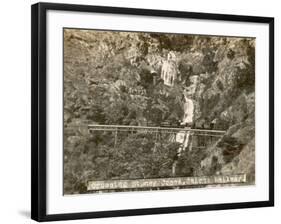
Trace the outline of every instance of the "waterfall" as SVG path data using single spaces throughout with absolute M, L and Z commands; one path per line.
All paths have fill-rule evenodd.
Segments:
M 181 125 L 191 124 L 193 121 L 194 110 L 194 106 L 193 102 L 189 97 L 188 99 L 185 95 L 185 102 L 183 107 L 184 111 L 184 114 Z
M 170 52 L 167 57 L 167 60 L 163 63 L 161 71 L 161 78 L 164 82 L 165 85 L 170 86 L 174 86 L 174 83 L 177 78 L 177 67 L 175 59 L 175 57 L 174 53 Z

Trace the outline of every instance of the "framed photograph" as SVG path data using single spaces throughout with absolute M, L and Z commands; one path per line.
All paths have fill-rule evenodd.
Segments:
M 183 212 L 273 206 L 274 202 L 274 18 L 158 10 L 45 3 L 32 4 L 32 209 L 32 220 L 46 221 Z

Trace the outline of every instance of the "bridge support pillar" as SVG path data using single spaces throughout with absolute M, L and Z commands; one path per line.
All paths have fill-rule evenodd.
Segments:
M 114 144 L 114 149 L 116 147 L 118 138 L 118 129 L 117 127 L 115 131 Z

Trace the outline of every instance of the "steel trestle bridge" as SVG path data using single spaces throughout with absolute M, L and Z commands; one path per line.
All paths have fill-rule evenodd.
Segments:
M 88 132 L 93 134 L 97 131 L 110 132 L 114 133 L 114 141 L 116 146 L 118 139 L 118 135 L 125 132 L 133 134 L 137 133 L 148 134 L 153 134 L 155 137 L 155 141 L 164 141 L 175 142 L 179 135 L 182 135 L 185 140 L 188 134 L 189 144 L 193 148 L 205 148 L 213 144 L 227 132 L 222 130 L 198 129 L 193 129 L 189 127 L 182 127 L 184 128 L 176 127 L 162 127 L 140 126 L 118 125 L 106 125 L 94 124 L 90 124 L 83 127 L 88 128 Z

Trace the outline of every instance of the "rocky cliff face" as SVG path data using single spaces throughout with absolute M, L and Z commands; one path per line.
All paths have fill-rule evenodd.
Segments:
M 254 183 L 255 163 L 255 158 L 254 154 L 255 150 L 255 91 L 254 85 L 255 81 L 254 44 L 254 40 L 234 39 L 218 47 L 214 54 L 213 62 L 217 64 L 211 75 L 203 75 L 200 84 L 203 86 L 206 80 L 205 88 L 195 97 L 199 103 L 198 122 L 204 123 L 215 120 L 214 128 L 227 130 L 226 135 L 213 146 L 207 150 L 207 157 L 201 161 L 201 165 L 198 171 L 198 174 L 208 175 L 213 174 L 223 174 L 246 173 L 248 177 L 248 181 Z
M 198 160 L 193 172 L 194 175 L 211 175 L 216 174 L 247 173 L 249 182 L 254 184 L 255 169 L 255 39 L 251 38 L 194 36 L 190 35 L 170 35 L 151 33 L 108 32 L 67 29 L 64 32 L 64 119 L 65 125 L 91 123 L 158 126 L 167 121 L 172 125 L 183 119 L 184 93 L 188 92 L 194 106 L 193 126 L 197 128 L 226 130 L 226 134 L 215 144 L 208 148 Z M 171 51 L 173 55 L 177 74 L 175 81 L 172 86 L 166 86 L 161 78 L 161 69 Z M 73 136 L 66 136 L 65 148 L 73 148 Z

